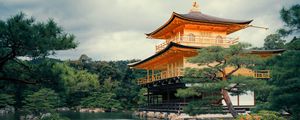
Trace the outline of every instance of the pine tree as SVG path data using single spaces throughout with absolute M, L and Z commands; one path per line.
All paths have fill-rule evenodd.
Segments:
M 231 48 L 224 48 L 216 46 L 209 47 L 198 50 L 198 55 L 190 59 L 189 62 L 196 64 L 198 64 L 199 68 L 186 68 L 185 73 L 184 81 L 187 83 L 192 83 L 191 87 L 185 89 L 181 89 L 177 91 L 177 96 L 185 97 L 192 96 L 199 96 L 203 98 L 198 101 L 191 102 L 186 108 L 185 111 L 191 114 L 212 113 L 217 113 L 222 112 L 222 107 L 221 102 L 223 98 L 229 110 L 234 117 L 238 115 L 229 97 L 229 92 L 235 95 L 239 95 L 244 94 L 248 91 L 256 90 L 262 85 L 266 84 L 265 81 L 257 80 L 252 77 L 234 76 L 235 72 L 242 68 L 252 68 L 262 63 L 263 60 L 259 57 L 252 54 L 248 54 L 246 49 L 251 45 L 247 44 L 238 44 L 229 47 Z M 227 69 L 230 67 L 231 69 Z

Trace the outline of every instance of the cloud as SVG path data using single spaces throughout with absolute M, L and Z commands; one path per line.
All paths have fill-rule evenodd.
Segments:
M 75 0 L 27 0 L 4 0 L 0 2 L 0 18 L 5 19 L 21 11 L 25 12 L 29 16 L 34 16 L 37 20 L 42 21 L 52 18 L 60 25 L 64 28 L 66 32 L 74 34 L 77 40 L 81 44 L 74 50 L 62 51 L 58 51 L 54 57 L 62 59 L 78 59 L 81 54 L 86 54 L 96 60 L 111 60 L 130 59 L 137 58 L 142 59 L 154 54 L 154 50 L 155 46 L 158 42 L 154 40 L 150 40 L 146 39 L 144 34 L 152 31 L 166 22 L 173 11 L 180 13 L 186 13 L 190 10 L 192 1 L 182 0 Z M 240 37 L 240 41 L 244 42 L 248 42 L 256 46 L 262 46 L 264 38 L 275 31 L 283 25 L 280 20 L 279 11 L 282 7 L 288 7 L 296 3 L 300 3 L 296 0 L 254 0 L 250 1 L 240 0 L 228 0 L 224 1 L 216 0 L 199 0 L 201 12 L 215 16 L 226 18 L 246 20 L 250 19 L 254 19 L 252 24 L 270 28 L 266 31 L 261 29 L 248 28 L 232 34 L 231 37 Z

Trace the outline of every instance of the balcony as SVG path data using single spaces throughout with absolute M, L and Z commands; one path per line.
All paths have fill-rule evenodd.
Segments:
M 256 70 L 258 71 L 254 71 L 254 73 L 253 77 L 256 78 L 266 79 L 267 78 L 271 78 L 270 75 L 270 70 Z
M 163 71 L 155 74 L 146 76 L 147 77 L 139 78 L 137 81 L 139 85 L 141 85 L 151 83 L 157 81 L 166 79 L 170 78 L 179 77 L 184 75 L 183 72 L 183 68 L 179 67 L 175 69 L 173 70 L 175 71 L 171 71 L 168 73 L 167 71 Z M 257 71 L 253 71 L 252 77 L 262 79 L 266 79 L 270 78 L 270 70 L 255 70 Z
M 192 36 L 188 35 L 190 36 L 182 36 L 176 37 L 172 39 L 158 45 L 156 45 L 156 52 L 158 52 L 164 49 L 169 43 L 170 42 L 178 43 L 178 44 L 194 46 L 203 47 L 214 46 L 218 46 L 229 47 L 229 46 L 237 43 L 239 38 L 232 38 L 217 36 L 219 37 L 212 37 L 196 36 Z
M 139 78 L 138 80 L 138 84 L 140 85 L 150 83 L 161 80 L 170 78 L 183 76 L 183 71 L 181 67 L 177 67 L 179 68 L 176 68 L 172 71 L 166 72 L 168 71 L 162 71 L 155 74 L 146 76 L 147 77 Z

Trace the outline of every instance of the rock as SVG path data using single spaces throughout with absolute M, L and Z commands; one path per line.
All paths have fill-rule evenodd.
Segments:
M 96 108 L 92 111 L 96 113 L 102 112 L 105 112 L 104 109 L 100 108 Z
M 168 114 L 164 112 L 162 112 L 158 118 L 161 119 L 167 119 Z
M 62 108 L 57 108 L 57 111 L 70 111 L 70 108 L 66 107 L 60 107 Z
M 79 109 L 79 112 L 89 112 L 94 113 L 105 112 L 105 110 L 101 108 L 83 108 Z
M 12 106 L 7 106 L 5 107 L 0 109 L 0 115 L 11 113 L 15 113 L 15 108 Z
M 155 112 L 154 114 L 154 118 L 159 118 L 161 113 L 159 112 Z
M 154 118 L 155 116 L 154 117 L 154 112 L 147 112 L 147 118 Z
M 43 118 L 51 116 L 51 113 L 46 113 L 41 115 L 41 119 L 43 119 Z
M 1 109 L 0 110 L 0 115 L 6 114 L 6 111 Z
M 79 111 L 80 112 L 88 112 L 88 110 L 84 108 L 80 108 Z
M 174 113 L 170 113 L 168 116 L 168 119 L 171 120 L 176 120 L 176 119 L 178 115 Z
M 187 115 L 189 114 L 182 113 L 175 118 L 177 120 L 186 120 L 184 119 L 193 120 L 197 120 L 191 116 Z
M 147 117 L 147 113 L 148 112 L 144 111 L 142 113 L 143 116 L 141 117 L 146 118 Z

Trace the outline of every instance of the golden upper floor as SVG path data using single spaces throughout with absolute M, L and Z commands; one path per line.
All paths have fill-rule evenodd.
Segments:
M 156 53 L 164 48 L 171 42 L 172 42 L 184 45 L 200 47 L 215 46 L 229 47 L 229 46 L 234 44 L 238 42 L 238 38 L 231 38 L 226 36 L 241 29 L 248 27 L 252 20 L 237 20 L 221 18 L 205 14 L 199 11 L 197 3 L 194 3 L 191 11 L 187 14 L 181 14 L 173 12 L 169 20 L 163 25 L 152 32 L 147 34 L 147 38 L 154 39 L 164 40 L 164 42 L 156 46 Z

